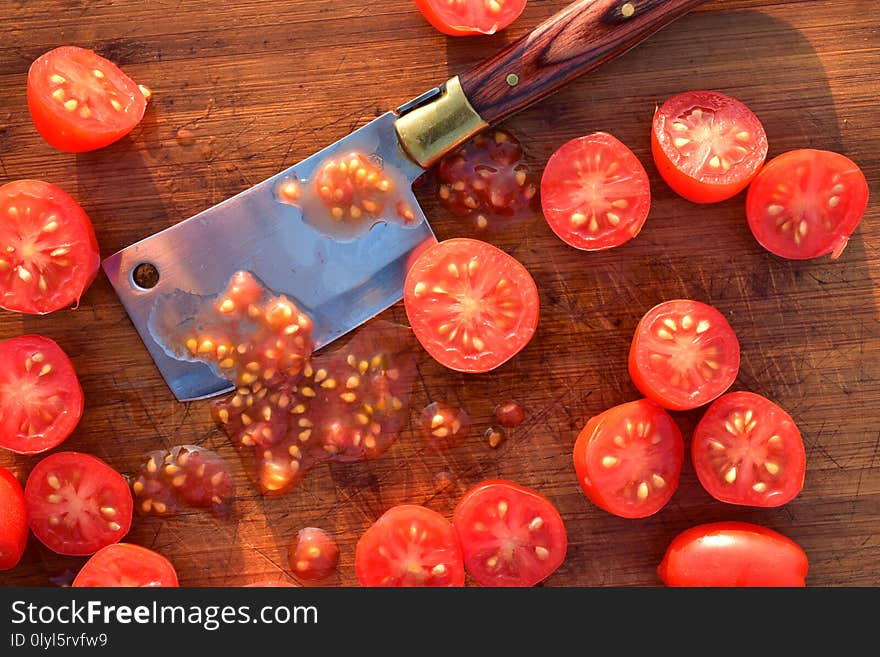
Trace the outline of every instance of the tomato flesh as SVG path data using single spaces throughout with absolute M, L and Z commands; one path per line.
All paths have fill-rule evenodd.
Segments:
M 0 508 L 2 512 L 0 516 L 0 571 L 11 569 L 19 563 L 26 547 L 28 529 L 24 494 L 20 484 L 12 472 L 0 466 Z
M 677 489 L 684 456 L 684 445 L 680 430 L 668 413 L 650 400 L 643 399 L 616 406 L 590 419 L 578 437 L 573 450 L 574 465 L 580 486 L 587 497 L 597 506 L 612 514 L 627 518 L 640 518 L 650 516 L 664 507 Z
M 867 207 L 869 190 L 865 176 L 856 164 L 843 155 L 834 152 L 810 149 L 802 149 L 785 153 L 771 160 L 751 184 L 746 203 L 746 211 L 750 228 L 756 239 L 764 248 L 781 257 L 792 259 L 808 259 L 830 254 L 832 259 L 839 257 L 862 218 Z
M 57 452 L 41 460 L 31 472 L 25 485 L 25 496 L 29 525 L 35 536 L 48 548 L 59 554 L 78 556 L 91 555 L 101 548 L 119 541 L 130 530 L 133 504 L 128 485 L 121 475 L 101 460 L 89 455 L 73 452 Z
M 441 402 L 432 402 L 423 409 L 419 419 L 423 435 L 427 444 L 433 449 L 439 451 L 455 447 L 462 443 L 467 436 L 470 422 L 468 415 L 461 409 Z
M 72 583 L 72 587 L 175 587 L 179 585 L 176 571 L 170 561 L 157 552 L 137 545 L 126 543 L 119 543 L 106 546 L 95 553 L 81 569 Z
M 38 180 L 19 180 L 0 186 L 0 307 L 8 310 L 32 314 L 44 314 L 72 305 L 76 305 L 97 274 L 100 258 L 96 237 L 88 216 L 72 197 L 56 186 Z
M 455 509 L 453 523 L 460 538 L 466 571 L 481 586 L 534 586 L 548 577 L 564 562 L 567 546 L 567 535 L 563 521 L 552 502 L 532 489 L 505 480 L 488 480 L 476 485 L 465 494 Z
M 71 152 L 90 151 L 109 145 L 130 132 L 142 120 L 150 91 L 140 87 L 113 63 L 90 50 L 72 46 L 62 46 L 49 51 L 33 62 L 28 72 L 27 91 L 28 107 L 36 129 L 49 144 L 59 149 Z
M 459 238 L 437 243 L 423 252 L 411 267 L 405 281 L 404 298 L 406 312 L 416 338 L 429 354 L 441 364 L 451 369 L 464 372 L 486 372 L 498 367 L 513 357 L 527 345 L 536 330 L 539 313 L 538 293 L 533 279 L 525 267 L 512 257 L 492 245 L 476 240 Z
M 425 507 L 416 505 L 399 505 L 388 510 L 362 535 L 356 547 L 355 566 L 358 579 L 362 586 L 401 587 L 451 587 L 464 586 L 465 574 L 459 540 L 453 525 L 438 513 Z
M 665 585 L 673 587 L 804 587 L 808 568 L 808 559 L 801 547 L 780 533 L 757 525 L 741 522 L 720 522 L 693 527 L 676 536 L 670 544 L 658 569 L 658 574 Z
M 694 467 L 702 485 L 712 496 L 720 501 L 735 504 L 760 507 L 776 507 L 787 503 L 799 493 L 803 486 L 806 467 L 805 448 L 799 431 L 793 419 L 781 408 L 766 398 L 750 392 L 735 392 L 724 395 L 712 403 L 697 426 L 691 445 L 691 450 Z
M 326 579 L 336 570 L 339 556 L 339 549 L 335 540 L 326 532 L 320 528 L 306 527 L 298 532 L 297 536 L 291 543 L 288 550 L 288 560 L 293 573 L 302 580 L 315 581 Z
M 609 134 L 599 132 L 568 141 L 552 155 L 545 168 L 541 183 L 541 201 L 544 215 L 553 232 L 566 243 L 577 248 L 590 251 L 611 248 L 621 244 L 636 236 L 644 224 L 650 208 L 650 188 L 648 176 L 638 159 L 624 144 Z
M 453 36 L 464 36 L 482 34 L 493 34 L 507 27 L 521 14 L 526 4 L 526 0 L 415 0 L 416 5 L 426 19 L 437 29 L 445 34 Z
M 655 112 L 652 129 L 652 151 L 658 171 L 673 190 L 686 199 L 699 203 L 713 203 L 730 198 L 746 187 L 758 172 L 767 155 L 768 145 L 766 134 L 760 121 L 750 109 L 738 100 L 714 91 L 694 91 L 683 93 L 669 99 Z
M 740 363 L 740 347 L 735 334 L 724 316 L 711 306 L 691 300 L 671 300 L 657 305 L 646 313 L 637 326 L 631 346 L 628 365 L 633 382 L 644 395 L 667 409 L 676 410 L 688 410 L 710 402 L 728 389 L 736 378 Z

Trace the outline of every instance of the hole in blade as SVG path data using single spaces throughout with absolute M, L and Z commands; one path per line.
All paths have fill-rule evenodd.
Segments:
M 131 281 L 133 286 L 140 290 L 148 290 L 153 288 L 159 283 L 159 271 L 156 266 L 151 263 L 144 262 L 135 266 L 131 273 Z

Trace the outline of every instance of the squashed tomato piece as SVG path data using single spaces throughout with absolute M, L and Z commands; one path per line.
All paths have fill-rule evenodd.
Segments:
M 691 453 L 696 472 L 702 485 L 714 498 L 727 503 L 761 507 L 778 507 L 792 500 L 802 490 L 806 468 L 806 454 L 801 435 L 793 419 L 782 408 L 762 396 L 748 392 L 734 392 L 722 396 L 711 404 L 695 430 L 691 446 Z
M 428 445 L 438 451 L 452 448 L 458 446 L 467 436 L 470 421 L 468 415 L 461 409 L 442 402 L 432 402 L 423 409 L 420 418 L 420 422 L 423 435 Z
M 48 548 L 59 554 L 78 556 L 91 555 L 101 548 L 119 541 L 127 534 L 131 526 L 133 505 L 131 494 L 124 478 L 102 460 L 86 454 L 71 452 L 57 452 L 45 458 L 34 467 L 26 482 L 25 493 L 29 525 L 35 536 Z
M 406 312 L 416 338 L 433 358 L 450 369 L 473 373 L 490 371 L 508 361 L 526 346 L 535 332 L 539 315 L 539 299 L 534 280 L 522 264 L 504 252 L 485 242 L 458 237 L 438 243 L 425 250 L 412 265 L 405 282 L 404 299 Z
M 217 454 L 211 450 L 191 445 L 181 445 L 168 450 L 156 450 L 147 454 L 132 484 L 136 510 L 145 515 L 172 516 L 182 502 L 200 508 L 209 508 L 217 516 L 227 516 L 234 494 L 234 482 L 228 464 Z
M 51 339 L 36 335 L 27 335 L 0 341 L 0 446 L 21 454 L 34 454 L 46 451 L 62 443 L 74 430 L 82 416 L 84 405 L 83 392 L 71 362 L 62 349 Z
M 808 259 L 830 254 L 832 259 L 839 257 L 862 218 L 867 207 L 869 190 L 865 175 L 854 162 L 840 154 L 824 150 L 802 149 L 788 152 L 778 156 L 769 162 L 751 184 L 746 201 L 746 212 L 750 228 L 756 239 L 764 248 L 781 257 L 792 259 Z
M 804 587 L 808 568 L 808 558 L 801 547 L 780 533 L 757 525 L 741 522 L 721 522 L 697 526 L 683 532 L 674 538 L 658 568 L 658 574 L 665 585 L 672 587 Z
M 710 402 L 728 389 L 738 374 L 740 362 L 740 347 L 735 333 L 723 315 L 713 307 L 692 300 L 671 300 L 657 305 L 645 314 L 636 328 L 629 356 L 629 371 L 635 385 L 646 397 L 671 410 L 688 410 Z
M 652 152 L 659 172 L 672 189 L 684 198 L 697 203 L 714 203 L 732 197 L 746 187 L 759 171 L 767 155 L 768 145 L 766 134 L 760 121 L 748 107 L 738 100 L 714 91 L 693 91 L 680 94 L 668 100 L 655 112 L 652 129 Z
M 24 494 L 21 486 L 16 477 L 6 468 L 0 467 L 0 515 L 0 571 L 11 569 L 19 563 L 26 546 L 28 531 Z
M 56 186 L 38 180 L 19 180 L 0 186 L 0 307 L 8 310 L 32 314 L 44 314 L 79 303 L 80 298 L 95 278 L 100 262 L 98 244 L 89 217 L 73 198 Z
M 415 4 L 427 20 L 442 33 L 453 36 L 464 36 L 482 34 L 493 34 L 509 26 L 522 12 L 526 4 L 526 0 L 415 0 Z
M 503 130 L 494 128 L 475 136 L 445 156 L 436 167 L 439 202 L 457 216 L 474 216 L 476 228 L 484 229 L 489 226 L 489 220 L 496 217 L 507 221 L 529 214 L 537 205 L 537 186 L 535 178 L 524 161 L 525 155 L 520 143 L 513 135 Z
M 27 91 L 28 107 L 36 129 L 51 146 L 70 152 L 90 151 L 109 145 L 130 132 L 140 121 L 143 116 L 150 93 L 146 87 L 141 87 L 114 64 L 93 51 L 74 46 L 62 46 L 49 51 L 33 62 L 28 72 Z
M 440 514 L 423 506 L 411 505 L 399 505 L 388 510 L 362 535 L 356 547 L 355 566 L 358 579 L 362 586 L 401 587 L 421 586 L 428 587 L 447 587 L 464 586 L 465 574 L 461 549 L 455 527 Z
M 573 450 L 574 465 L 580 486 L 587 497 L 597 506 L 612 514 L 627 518 L 642 518 L 656 513 L 668 503 L 677 488 L 684 457 L 684 444 L 680 430 L 668 413 L 650 400 L 643 399 L 616 406 L 590 419 L 578 437 Z
M 639 160 L 625 145 L 610 134 L 599 132 L 566 142 L 550 158 L 545 168 L 541 183 L 541 202 L 545 218 L 556 235 L 570 246 L 589 251 L 605 249 L 620 245 L 638 235 L 647 217 L 651 203 L 649 179 Z
M 477 583 L 483 586 L 533 586 L 549 577 L 563 562 L 567 548 L 567 535 L 563 520 L 551 501 L 531 489 L 505 480 L 488 480 L 476 485 L 465 494 L 455 509 L 453 522 L 460 539 L 466 570 Z
M 307 527 L 300 530 L 288 549 L 288 559 L 290 567 L 296 576 L 303 580 L 310 581 L 316 581 L 326 579 L 336 570 L 339 556 L 339 549 L 335 540 L 326 532 L 319 528 Z
M 72 587 L 175 587 L 179 586 L 177 574 L 171 562 L 159 553 L 137 545 L 126 543 L 119 543 L 106 546 L 94 554 L 81 569 L 72 583 Z

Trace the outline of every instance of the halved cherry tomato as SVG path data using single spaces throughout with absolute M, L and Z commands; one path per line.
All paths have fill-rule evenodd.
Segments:
M 138 85 L 113 63 L 90 50 L 74 46 L 62 46 L 49 51 L 33 62 L 28 72 L 27 91 L 28 107 L 36 129 L 51 146 L 70 152 L 80 152 L 93 150 L 106 146 L 127 134 L 140 122 L 145 111 L 149 90 Z
M 0 307 L 17 312 L 43 314 L 78 303 L 82 295 L 95 278 L 100 262 L 98 246 L 92 224 L 83 209 L 66 192 L 51 184 L 35 180 L 19 180 L 0 186 Z
M 616 406 L 590 419 L 579 435 L 573 450 L 574 463 L 579 483 L 585 494 L 594 504 L 608 512 L 626 518 L 641 518 L 654 514 L 666 505 L 677 488 L 684 455 L 684 443 L 679 428 L 666 411 L 650 400 L 643 399 Z
M 440 31 L 451 36 L 463 36 L 479 34 L 492 34 L 507 27 L 521 14 L 526 4 L 526 0 L 415 0 L 415 4 L 429 22 Z
M 72 587 L 179 587 L 177 573 L 169 560 L 157 552 L 137 545 L 126 543 L 119 543 L 106 546 L 94 554 L 81 569 L 72 583 Z
M 721 522 L 697 526 L 683 532 L 674 538 L 658 568 L 658 573 L 665 585 L 673 587 L 803 587 L 808 570 L 808 559 L 801 547 L 780 533 L 757 525 L 741 522 Z
M 686 199 L 699 203 L 713 203 L 730 198 L 746 187 L 758 172 L 767 155 L 768 143 L 762 124 L 752 111 L 738 100 L 714 91 L 692 91 L 680 94 L 668 100 L 655 112 L 652 131 L 652 152 L 658 171 L 673 190 Z
M 645 314 L 636 328 L 629 356 L 629 371 L 635 385 L 646 397 L 671 410 L 688 410 L 710 402 L 728 389 L 736 378 L 740 363 L 740 348 L 735 333 L 723 315 L 711 306 L 691 300 L 671 300 L 657 305 Z
M 78 556 L 91 555 L 103 547 L 120 541 L 130 529 L 133 505 L 130 491 L 124 478 L 102 460 L 86 454 L 71 452 L 57 452 L 45 458 L 34 467 L 25 485 L 25 496 L 29 525 L 35 536 L 48 548 L 60 554 Z
M 358 579 L 362 586 L 403 587 L 417 586 L 440 587 L 463 586 L 465 575 L 459 539 L 453 526 L 442 515 L 425 507 L 414 505 L 399 505 L 388 510 L 363 534 L 356 547 L 355 566 Z
M 531 489 L 505 480 L 488 480 L 476 485 L 464 495 L 454 511 L 453 523 L 460 539 L 466 569 L 473 579 L 482 586 L 534 586 L 548 577 L 564 562 L 567 546 L 567 535 L 563 520 L 551 501 Z
M 458 238 L 438 243 L 422 253 L 410 269 L 405 282 L 404 299 L 406 312 L 416 338 L 430 355 L 441 364 L 454 370 L 473 373 L 491 371 L 510 359 L 525 347 L 535 332 L 539 314 L 539 299 L 534 280 L 522 264 L 496 247 L 478 240 Z
M 648 176 L 638 159 L 625 145 L 610 134 L 599 132 L 566 142 L 550 158 L 545 168 L 541 183 L 541 201 L 544 215 L 553 232 L 570 246 L 589 251 L 607 249 L 621 244 L 636 236 L 644 224 L 650 208 L 650 188 Z
M 832 259 L 839 257 L 862 218 L 867 207 L 869 191 L 865 176 L 856 164 L 848 158 L 835 152 L 802 148 L 778 156 L 769 162 L 751 184 L 746 201 L 746 212 L 750 228 L 758 242 L 769 251 L 781 257 L 792 259 L 808 259 L 830 254 Z
M 84 405 L 83 392 L 71 362 L 62 349 L 51 339 L 36 335 L 25 335 L 0 342 L 0 414 L 0 446 L 21 454 L 34 454 L 46 451 L 62 443 L 73 431 L 82 416 Z
M 696 428 L 691 445 L 691 453 L 696 472 L 702 485 L 714 498 L 726 503 L 762 507 L 774 507 L 782 505 L 794 498 L 802 489 L 805 475 L 806 461 L 805 448 L 799 431 L 793 419 L 782 408 L 762 396 L 749 392 L 733 392 L 722 396 L 712 403 Z
M 26 546 L 28 531 L 24 494 L 21 486 L 16 477 L 6 468 L 0 467 L 0 523 L 0 571 L 11 569 L 19 563 Z

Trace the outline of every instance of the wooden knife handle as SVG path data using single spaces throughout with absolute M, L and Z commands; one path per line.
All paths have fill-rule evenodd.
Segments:
M 472 106 L 484 120 L 491 124 L 496 123 L 554 92 L 572 80 L 623 53 L 670 22 L 707 0 L 581 0 L 571 4 L 541 24 L 529 34 L 460 76 L 461 85 Z

